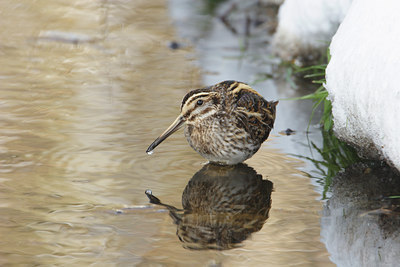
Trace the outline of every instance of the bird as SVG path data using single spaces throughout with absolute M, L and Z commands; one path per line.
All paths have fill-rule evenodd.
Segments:
M 179 115 L 171 125 L 149 146 L 146 152 L 150 155 L 156 147 L 168 137 L 179 129 L 185 126 L 184 133 L 189 144 L 193 149 L 210 162 L 222 165 L 234 165 L 242 162 L 253 156 L 259 149 L 262 143 L 268 138 L 269 134 L 273 127 L 276 115 L 276 107 L 279 101 L 267 101 L 255 90 L 245 83 L 232 80 L 227 80 L 204 88 L 192 90 L 183 97 Z
M 145 192 L 151 203 L 167 208 L 172 219 L 177 228 L 176 234 L 186 249 L 215 249 L 220 250 L 238 247 L 254 232 L 260 231 L 269 216 L 272 202 L 271 195 L 273 188 L 273 183 L 244 163 L 233 165 L 218 165 L 209 163 L 201 168 L 188 182 L 182 194 L 182 209 L 161 202 L 149 189 Z

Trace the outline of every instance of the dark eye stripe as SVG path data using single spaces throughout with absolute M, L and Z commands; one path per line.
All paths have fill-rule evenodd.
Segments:
M 213 109 L 212 107 L 209 107 L 205 109 L 200 112 L 201 113 L 195 114 L 191 114 L 195 108 L 189 111 L 187 114 L 189 114 L 188 116 L 188 120 L 193 121 L 197 118 L 202 116 L 203 115 L 207 113 Z
M 190 99 L 194 96 L 202 94 L 202 95 L 206 95 L 212 90 L 211 87 L 205 87 L 207 88 L 197 89 L 193 90 L 186 94 L 182 101 L 181 108 L 187 103 L 189 99 Z
M 203 115 L 207 113 L 213 109 L 210 107 L 209 107 L 205 109 L 198 115 Z
M 203 93 L 201 94 L 195 95 L 193 96 L 185 103 L 184 104 L 188 105 L 193 102 L 200 98 L 204 97 L 209 96 L 209 93 Z

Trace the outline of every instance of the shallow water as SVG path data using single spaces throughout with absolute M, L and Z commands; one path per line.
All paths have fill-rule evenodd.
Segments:
M 256 155 L 245 163 L 273 185 L 271 208 L 265 223 L 234 248 L 227 250 L 193 250 L 185 248 L 176 235 L 177 228 L 165 207 L 151 204 L 144 193 L 147 188 L 164 203 L 180 208 L 182 195 L 189 182 L 206 162 L 188 146 L 182 132 L 172 135 L 150 156 L 145 153 L 147 147 L 177 116 L 181 99 L 189 89 L 197 88 L 225 79 L 250 81 L 257 68 L 257 64 L 234 60 L 241 53 L 236 42 L 227 48 L 228 54 L 220 67 L 209 62 L 201 46 L 173 50 L 168 47 L 169 42 L 179 38 L 172 25 L 180 19 L 169 13 L 167 3 L 161 0 L 111 1 L 1 1 L 2 15 L 0 37 L 0 92 L 0 199 L 0 265 L 96 265 L 103 266 L 126 265 L 160 265 L 288 266 L 329 266 L 328 254 L 320 239 L 320 196 L 304 171 L 311 168 L 308 164 L 288 155 L 310 153 L 304 139 L 311 107 L 310 103 L 281 101 L 274 132 Z M 301 94 L 300 90 L 292 90 L 286 82 L 269 80 L 254 86 L 268 99 L 276 99 Z M 221 55 L 219 50 L 205 37 L 227 32 L 214 28 L 210 24 L 201 39 L 215 55 Z M 295 136 L 283 136 L 277 133 L 290 127 L 298 131 Z M 317 134 L 310 134 L 316 143 L 320 142 Z M 180 7 L 171 2 L 170 12 Z M 233 70 L 228 74 L 220 69 Z M 193 61 L 197 58 L 203 58 L 197 63 Z M 238 66 L 230 69 L 229 64 Z M 188 9 L 183 14 L 191 14 Z

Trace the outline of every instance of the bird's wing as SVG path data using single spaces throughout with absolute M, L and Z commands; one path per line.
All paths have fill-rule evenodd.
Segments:
M 268 137 L 270 131 L 273 127 L 275 116 L 275 107 L 278 102 L 269 102 L 267 101 L 253 89 L 249 90 L 246 88 L 242 88 L 244 89 L 238 91 L 236 95 L 236 109 L 238 113 L 242 114 L 242 117 L 241 121 L 246 121 L 246 126 L 253 138 L 259 139 L 263 141 Z

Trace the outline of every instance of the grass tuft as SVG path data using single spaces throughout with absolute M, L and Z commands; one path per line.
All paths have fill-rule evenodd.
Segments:
M 333 126 L 332 107 L 331 101 L 328 98 L 328 93 L 324 86 L 326 82 L 325 75 L 325 71 L 330 59 L 330 54 L 328 48 L 325 60 L 324 58 L 325 63 L 321 63 L 316 65 L 305 67 L 299 67 L 295 65 L 292 65 L 295 74 L 302 74 L 304 79 L 312 79 L 312 83 L 320 85 L 316 90 L 316 91 L 310 94 L 297 98 L 295 99 L 302 100 L 309 99 L 313 100 L 314 104 L 312 108 L 312 112 L 310 118 L 310 124 L 316 110 L 322 105 L 323 107 L 323 111 L 322 116 L 320 122 L 326 132 L 327 131 L 331 130 Z
M 311 177 L 316 179 L 324 188 L 322 196 L 323 200 L 327 198 L 327 192 L 328 192 L 333 179 L 337 174 L 340 171 L 349 166 L 353 164 L 361 161 L 358 155 L 356 150 L 352 147 L 341 141 L 333 134 L 333 129 L 328 131 L 322 131 L 323 141 L 322 147 L 318 147 L 314 142 L 311 142 L 310 147 L 320 155 L 322 159 L 317 159 L 300 155 L 294 155 L 300 158 L 305 159 L 313 163 L 316 169 L 313 173 L 309 173 Z
M 331 102 L 328 98 L 328 93 L 324 86 L 326 82 L 325 75 L 325 71 L 330 59 L 329 49 L 324 62 L 316 65 L 305 67 L 299 67 L 292 64 L 293 73 L 299 75 L 306 79 L 312 79 L 312 83 L 319 84 L 319 86 L 313 93 L 293 99 L 300 100 L 308 99 L 314 102 L 310 119 L 309 127 L 316 110 L 322 106 L 323 110 L 320 122 L 322 129 L 323 142 L 322 147 L 318 147 L 315 143 L 311 142 L 310 148 L 318 153 L 322 159 L 318 160 L 317 159 L 300 155 L 295 156 L 308 160 L 313 163 L 316 169 L 310 176 L 317 179 L 324 187 L 322 198 L 326 199 L 333 177 L 335 177 L 339 171 L 357 162 L 361 161 L 355 149 L 344 142 L 339 140 L 333 133 L 333 125 L 332 106 Z

